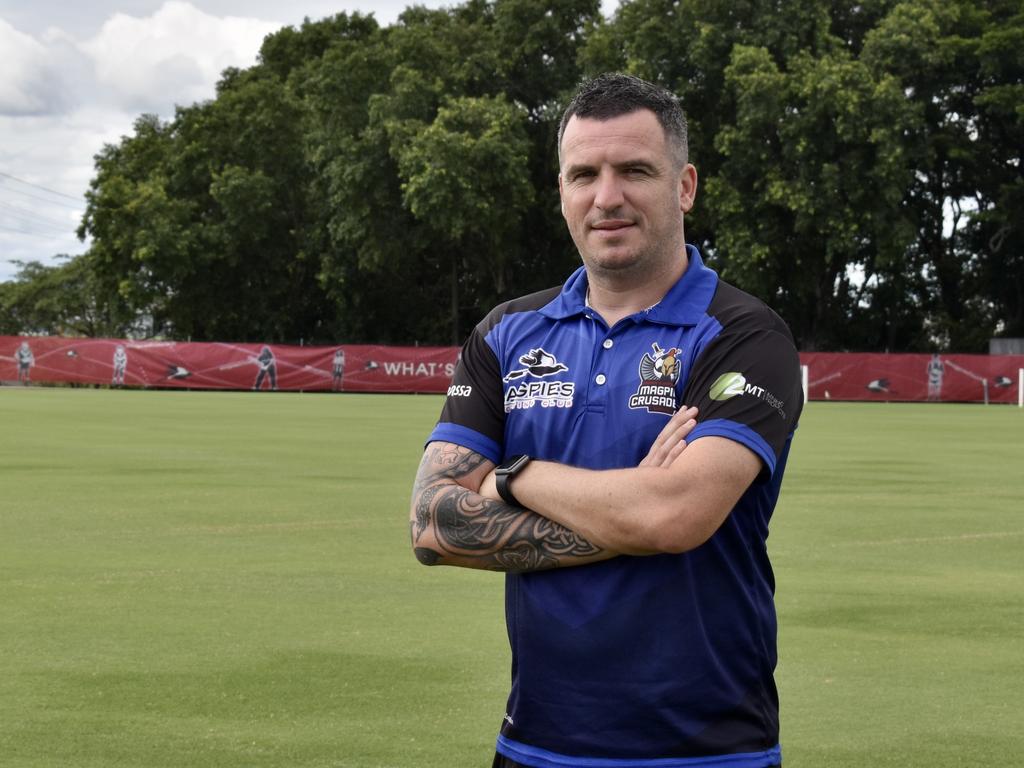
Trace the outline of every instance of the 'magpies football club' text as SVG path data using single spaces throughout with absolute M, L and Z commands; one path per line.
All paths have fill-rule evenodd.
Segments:
M 551 381 L 537 381 L 510 387 L 505 393 L 504 408 L 507 413 L 514 410 L 531 408 L 537 405 L 548 408 L 553 407 L 567 408 L 572 407 L 575 382 Z

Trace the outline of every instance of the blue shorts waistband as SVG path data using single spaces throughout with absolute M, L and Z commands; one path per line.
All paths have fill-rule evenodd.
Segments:
M 569 756 L 530 746 L 499 735 L 496 748 L 498 752 L 515 761 L 537 768 L 768 768 L 781 764 L 781 745 L 763 751 L 701 757 L 638 759 L 604 758 Z

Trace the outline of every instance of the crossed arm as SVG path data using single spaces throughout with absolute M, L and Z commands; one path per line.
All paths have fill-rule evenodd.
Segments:
M 681 409 L 668 422 L 639 466 L 631 469 L 595 471 L 535 460 L 514 480 L 513 489 L 523 508 L 506 505 L 494 489 L 493 463 L 473 451 L 451 443 L 434 442 L 427 446 L 416 479 L 410 513 L 411 540 L 419 562 L 506 571 L 526 571 L 586 564 L 625 554 L 683 551 L 700 545 L 717 529 L 760 469 L 760 460 L 748 449 L 730 440 L 709 436 L 687 447 L 686 438 L 695 425 L 696 409 Z
M 443 564 L 503 571 L 527 571 L 593 562 L 611 557 L 615 554 L 597 547 L 571 530 L 529 510 L 508 505 L 498 498 L 487 498 L 478 494 L 482 481 L 496 465 L 469 449 L 452 443 L 434 442 L 427 445 L 414 486 L 410 524 L 412 541 L 417 560 L 426 565 Z

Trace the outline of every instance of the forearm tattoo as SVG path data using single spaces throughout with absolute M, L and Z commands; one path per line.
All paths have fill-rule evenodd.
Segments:
M 417 558 L 425 564 L 431 565 L 443 562 L 448 558 L 463 562 L 468 560 L 478 567 L 503 571 L 532 571 L 579 563 L 580 558 L 592 558 L 604 551 L 567 528 L 531 511 L 486 498 L 459 485 L 457 481 L 477 469 L 486 459 L 464 447 L 431 443 L 424 455 L 413 492 L 414 516 L 410 523 L 412 542 Z M 432 533 L 430 546 L 421 545 L 428 531 Z

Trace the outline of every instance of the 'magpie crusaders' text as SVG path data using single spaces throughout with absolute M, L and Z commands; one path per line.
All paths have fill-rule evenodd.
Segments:
M 531 408 L 536 405 L 547 408 L 552 407 L 568 408 L 572 406 L 575 382 L 551 381 L 540 381 L 526 383 L 511 387 L 506 391 L 504 401 L 504 412 L 510 412 L 514 410 Z
M 629 407 L 634 409 L 643 408 L 653 411 L 673 413 L 678 406 L 674 388 L 671 383 L 667 384 L 660 382 L 642 382 L 637 391 L 630 398 Z

